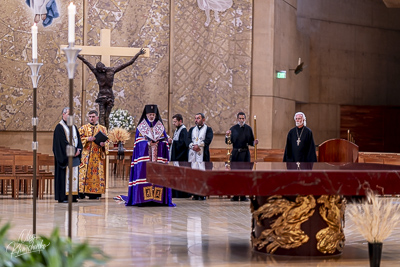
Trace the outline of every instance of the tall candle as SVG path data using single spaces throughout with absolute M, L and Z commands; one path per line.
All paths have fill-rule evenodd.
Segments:
M 36 25 L 36 23 L 31 27 L 32 31 L 32 59 L 37 59 L 37 37 L 38 29 Z
M 75 22 L 76 6 L 71 2 L 69 6 L 68 7 L 68 43 L 74 43 L 75 41 Z

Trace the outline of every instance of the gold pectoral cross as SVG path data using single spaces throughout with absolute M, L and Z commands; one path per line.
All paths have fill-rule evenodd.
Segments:
M 297 140 L 297 145 L 298 147 L 301 141 L 299 137 Z

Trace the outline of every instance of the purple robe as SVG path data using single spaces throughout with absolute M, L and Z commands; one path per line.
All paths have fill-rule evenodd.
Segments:
M 117 196 L 120 200 L 124 201 L 126 206 L 131 206 L 135 205 L 139 206 L 152 205 L 164 205 L 174 207 L 175 205 L 172 201 L 172 193 L 170 188 L 163 187 L 146 182 L 146 162 L 151 160 L 151 156 L 149 154 L 149 142 L 154 141 L 158 141 L 156 160 L 158 162 L 167 163 L 169 159 L 169 148 L 167 140 L 167 135 L 164 127 L 161 122 L 153 122 L 154 126 L 151 130 L 150 123 L 146 118 L 138 126 L 136 132 L 132 158 L 128 194 L 128 196 Z

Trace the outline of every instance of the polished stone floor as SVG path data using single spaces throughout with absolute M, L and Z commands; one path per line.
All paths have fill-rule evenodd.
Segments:
M 268 256 L 252 252 L 250 244 L 250 234 L 251 226 L 249 202 L 235 203 L 226 198 L 222 199 L 216 197 L 203 201 L 194 201 L 186 199 L 173 199 L 177 207 L 147 207 L 143 208 L 133 207 L 126 207 L 115 202 L 111 197 L 127 192 L 124 181 L 117 187 L 111 188 L 101 200 L 83 200 L 73 206 L 73 223 L 72 234 L 74 240 L 87 240 L 93 245 L 99 247 L 112 258 L 106 266 L 266 266 L 369 266 L 367 244 L 355 230 L 350 218 L 346 218 L 346 244 L 344 252 L 341 256 L 329 258 L 319 258 Z M 32 199 L 27 197 L 15 200 L 0 195 L 0 215 L 1 223 L 8 221 L 12 222 L 12 228 L 9 234 L 10 238 L 18 238 L 22 231 L 32 229 Z M 67 235 L 67 204 L 56 203 L 50 195 L 43 200 L 37 200 L 37 233 L 48 235 L 54 227 L 59 226 L 63 235 Z M 400 226 L 384 243 L 381 266 L 400 266 Z

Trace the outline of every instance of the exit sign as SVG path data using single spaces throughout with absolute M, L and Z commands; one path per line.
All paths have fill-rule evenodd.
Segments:
M 275 76 L 279 79 L 286 79 L 286 71 L 277 71 L 277 76 Z

